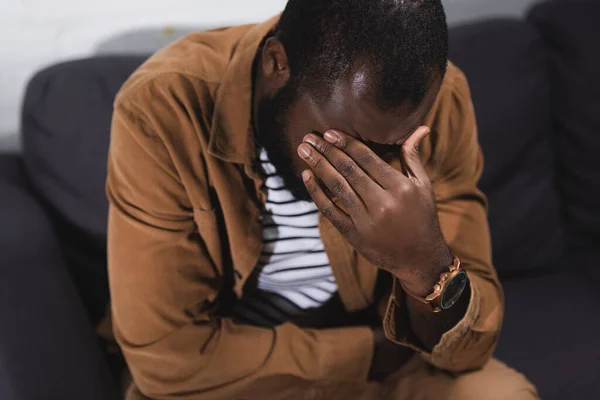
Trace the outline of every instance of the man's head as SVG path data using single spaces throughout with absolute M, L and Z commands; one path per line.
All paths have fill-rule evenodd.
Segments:
M 290 190 L 300 198 L 309 199 L 299 176 L 305 165 L 295 153 L 305 134 L 312 132 L 322 133 L 329 129 L 338 129 L 360 139 L 381 153 L 404 141 L 420 124 L 434 102 L 446 69 L 448 48 L 447 24 L 441 0 L 289 0 L 273 35 L 267 39 L 258 54 L 254 92 L 254 118 L 259 140 Z

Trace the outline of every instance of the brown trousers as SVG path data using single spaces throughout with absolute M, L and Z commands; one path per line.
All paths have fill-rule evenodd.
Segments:
M 439 370 L 426 363 L 421 357 L 416 356 L 405 366 L 382 384 L 368 383 L 364 388 L 354 388 L 355 393 L 348 393 L 348 399 L 365 400 L 530 400 L 539 399 L 536 388 L 521 374 L 494 358 L 481 370 L 463 374 L 450 374 Z M 341 394 L 337 391 L 322 396 L 323 399 L 331 398 L 342 399 Z

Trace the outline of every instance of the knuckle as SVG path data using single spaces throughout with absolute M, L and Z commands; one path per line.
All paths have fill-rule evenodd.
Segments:
M 332 145 L 326 142 L 320 141 L 319 141 L 317 146 L 319 151 L 323 155 L 327 157 L 332 151 Z
M 410 193 L 414 189 L 414 185 L 408 180 L 404 180 L 400 182 L 398 186 L 398 190 L 402 193 Z
M 368 175 L 364 174 L 359 174 L 353 178 L 351 182 L 354 187 L 359 190 L 367 189 L 370 181 L 372 182 Z
M 338 168 L 339 171 L 342 176 L 347 177 L 354 175 L 357 171 L 357 167 L 356 163 L 351 160 L 345 160 L 340 163 L 340 164 Z
M 346 224 L 343 222 L 339 220 L 334 220 L 336 221 L 332 221 L 332 222 L 336 228 L 341 234 L 345 235 L 349 233 L 350 231 L 350 227 Z
M 345 188 L 343 183 L 339 180 L 338 179 L 334 179 L 329 182 L 329 185 L 328 185 L 330 189 L 334 194 L 339 195 L 343 194 L 345 192 Z
M 380 217 L 385 217 L 389 212 L 389 208 L 385 205 L 379 206 L 378 213 Z
M 374 162 L 375 158 L 374 154 L 370 151 L 367 151 L 363 149 L 359 150 L 357 158 L 361 161 L 367 164 L 371 164 Z
M 377 171 L 378 176 L 382 178 L 382 179 L 386 179 L 390 178 L 395 175 L 397 171 L 385 163 L 384 165 L 381 165 L 374 169 Z
M 322 163 L 322 158 L 318 156 L 312 159 L 312 166 L 317 169 L 320 168 L 320 167 Z
M 328 202 L 328 203 L 322 206 L 320 210 L 323 215 L 327 218 L 330 219 L 333 215 L 334 211 L 332 202 Z
M 357 156 L 357 161 L 366 166 L 369 166 L 375 163 L 376 159 L 375 155 L 369 151 L 360 151 L 358 155 Z
M 395 207 L 395 206 L 394 202 L 390 200 L 387 200 L 382 202 L 379 206 L 377 210 L 379 217 L 384 218 L 385 218 L 391 214 Z
M 316 184 L 314 184 L 312 183 L 308 185 L 308 191 L 311 196 L 315 195 L 318 192 L 319 188 Z

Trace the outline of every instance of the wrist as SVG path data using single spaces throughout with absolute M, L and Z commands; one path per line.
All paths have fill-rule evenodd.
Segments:
M 413 295 L 420 297 L 425 297 L 432 293 L 434 286 L 439 280 L 441 274 L 447 271 L 449 267 L 453 264 L 454 258 L 449 248 L 446 245 L 444 251 L 441 251 L 439 256 L 436 257 L 428 263 L 422 265 L 422 267 L 417 269 L 410 277 L 403 279 L 398 277 L 402 284 L 402 287 Z

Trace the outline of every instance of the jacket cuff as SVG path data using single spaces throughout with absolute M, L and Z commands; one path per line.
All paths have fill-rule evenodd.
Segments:
M 443 334 L 439 342 L 433 349 L 431 353 L 426 350 L 412 331 L 408 314 L 406 307 L 403 303 L 403 299 L 401 286 L 397 278 L 394 278 L 392 292 L 389 301 L 383 324 L 385 333 L 388 339 L 400 345 L 408 347 L 420 353 L 423 358 L 430 363 L 443 369 L 452 369 L 453 359 L 453 355 L 456 349 L 463 347 L 464 343 L 480 312 L 480 293 L 478 288 L 472 279 L 469 279 L 471 294 L 469 304 L 464 316 L 453 328 Z
M 357 327 L 353 328 L 344 328 L 345 335 L 341 336 L 337 329 L 325 330 L 320 333 L 322 356 L 321 360 L 322 370 L 322 376 L 334 379 L 354 379 L 367 380 L 373 356 L 374 339 L 372 330 L 367 327 Z

